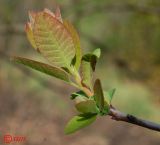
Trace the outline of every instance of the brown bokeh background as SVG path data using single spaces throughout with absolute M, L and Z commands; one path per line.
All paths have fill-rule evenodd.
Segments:
M 99 117 L 95 123 L 88 127 L 72 135 L 64 135 L 63 130 L 66 123 L 73 115 L 77 113 L 73 105 L 75 104 L 68 98 L 75 89 L 54 78 L 52 78 L 43 74 L 20 65 L 15 64 L 10 61 L 10 55 L 16 55 L 31 58 L 37 60 L 44 61 L 30 45 L 24 32 L 24 25 L 28 19 L 28 10 L 38 11 L 47 8 L 53 11 L 58 4 L 61 9 L 63 18 L 70 20 L 77 29 L 80 35 L 82 47 L 85 53 L 96 48 L 101 48 L 102 52 L 102 56 L 98 63 L 97 72 L 97 76 L 101 79 L 105 90 L 113 88 L 117 88 L 113 103 L 117 108 L 125 112 L 133 114 L 139 117 L 160 123 L 160 0 L 100 0 L 56 0 L 0 0 L 0 125 L 0 144 L 3 144 L 3 135 L 8 133 L 12 135 L 21 135 L 26 137 L 26 141 L 19 144 L 30 145 L 129 145 L 141 144 L 150 145 L 160 145 L 160 134 L 146 129 L 125 123 L 113 121 L 108 117 Z

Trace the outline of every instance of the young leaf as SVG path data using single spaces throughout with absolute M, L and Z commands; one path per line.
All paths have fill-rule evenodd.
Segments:
M 96 104 L 94 100 L 85 100 L 87 101 L 83 101 L 81 102 L 76 104 L 75 106 L 78 111 L 82 113 L 98 113 L 98 110 Z
M 75 28 L 74 27 L 69 21 L 65 20 L 63 21 L 64 25 L 70 33 L 72 37 L 76 51 L 75 64 L 76 69 L 78 70 L 80 66 L 82 54 L 81 50 L 82 51 L 81 49 L 79 36 Z
M 14 57 L 11 59 L 15 62 L 20 63 L 32 68 L 33 69 L 37 70 L 44 73 L 55 77 L 64 81 L 69 82 L 70 82 L 70 79 L 68 74 L 60 68 L 59 68 L 52 66 L 51 66 L 47 64 L 43 63 L 28 59 L 19 57 Z
M 95 69 L 97 61 L 101 54 L 101 52 L 100 48 L 98 48 L 94 50 L 92 54 L 93 54 L 91 57 L 91 62 L 90 60 L 91 64 L 92 70 L 95 71 Z
M 86 97 L 82 96 L 77 96 L 75 99 L 75 104 L 79 104 L 80 103 L 88 100 Z
M 106 102 L 110 105 L 111 103 L 111 99 L 112 101 L 113 96 L 115 93 L 116 89 L 115 88 L 111 90 L 110 90 L 106 92 L 105 90 L 104 93 L 104 98 Z
M 101 49 L 99 48 L 95 49 L 92 53 L 94 55 L 98 58 L 100 58 L 101 53 Z
M 91 89 L 92 87 L 92 81 L 93 71 L 95 71 L 95 67 L 97 62 L 97 60 L 100 56 L 100 50 L 99 48 L 95 50 L 91 53 L 85 54 L 82 58 L 81 66 L 82 82 L 84 85 Z
M 96 101 L 98 106 L 99 106 L 100 111 L 103 111 L 104 105 L 104 97 L 102 88 L 101 83 L 99 79 L 98 78 L 95 82 L 94 87 L 94 93 L 95 101 Z
M 94 122 L 96 120 L 96 116 L 98 115 L 95 114 L 81 114 L 83 115 L 78 115 L 73 117 L 67 124 L 64 131 L 66 133 L 64 134 L 69 134 L 73 133 L 78 130 L 87 126 Z
M 82 81 L 82 83 L 85 87 L 86 86 L 91 89 L 92 87 L 92 72 L 90 62 L 86 61 L 82 59 L 81 66 Z
M 27 36 L 27 37 L 33 48 L 37 50 L 37 47 L 35 43 L 32 29 L 31 24 L 32 23 L 28 23 L 25 25 L 25 29 Z
M 71 98 L 72 100 L 75 99 L 75 103 L 77 104 L 81 102 L 86 101 L 88 100 L 88 96 L 82 91 L 78 91 L 78 92 L 71 94 Z
M 80 91 L 72 93 L 70 98 L 73 100 L 77 97 L 83 97 L 87 98 L 88 97 L 83 91 Z
M 95 49 L 92 53 L 88 53 L 83 56 L 83 60 L 84 60 L 91 63 L 92 70 L 95 71 L 95 68 L 97 61 L 101 54 L 101 52 L 100 48 Z
M 109 105 L 105 105 L 101 115 L 107 115 L 108 114 L 110 110 L 110 106 Z
M 58 66 L 61 67 L 66 67 L 70 69 L 71 62 L 75 55 L 75 52 L 74 43 L 70 34 L 68 31 L 60 21 L 55 17 L 48 12 L 47 11 L 43 11 L 36 14 L 35 19 L 34 27 L 33 28 L 33 32 L 34 38 L 36 45 L 44 57 L 53 64 Z

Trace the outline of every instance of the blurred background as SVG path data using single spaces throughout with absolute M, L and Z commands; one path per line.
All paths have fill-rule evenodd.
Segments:
M 63 18 L 70 20 L 74 25 L 80 34 L 81 42 L 84 52 L 91 51 L 96 48 L 101 48 L 102 52 L 102 56 L 98 63 L 97 75 L 102 80 L 103 88 L 106 90 L 113 88 L 117 88 L 113 101 L 114 106 L 120 110 L 155 122 L 160 123 L 160 0 L 87 0 L 23 0 L 0 0 L 0 125 L 0 143 L 2 142 L 3 136 L 7 133 L 14 135 L 20 135 L 25 136 L 27 140 L 20 144 L 29 145 L 107 145 L 133 145 L 137 144 L 154 145 L 160 145 L 160 134 L 146 129 L 125 123 L 113 121 L 108 117 L 99 117 L 95 123 L 88 127 L 72 135 L 67 136 L 62 132 L 66 123 L 73 115 L 77 113 L 73 106 L 73 102 L 70 101 L 69 96 L 75 89 L 60 81 L 43 74 L 20 65 L 14 64 L 10 61 L 10 55 L 16 55 L 31 58 L 37 60 L 43 61 L 43 59 L 31 46 L 28 41 L 24 32 L 24 25 L 28 20 L 28 11 L 39 11 L 47 8 L 53 11 L 58 4 L 61 9 Z

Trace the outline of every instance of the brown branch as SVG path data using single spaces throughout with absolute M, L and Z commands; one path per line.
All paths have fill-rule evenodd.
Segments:
M 160 133 L 160 124 L 159 124 L 145 120 L 141 119 L 129 114 L 126 114 L 115 109 L 116 108 L 111 107 L 110 109 L 110 113 L 109 114 L 112 118 L 114 120 L 118 121 L 122 121 L 137 125 L 142 127 L 157 131 L 159 131 Z

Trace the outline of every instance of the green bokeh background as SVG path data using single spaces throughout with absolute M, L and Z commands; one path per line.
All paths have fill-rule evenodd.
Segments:
M 139 127 L 120 122 L 111 121 L 109 117 L 99 118 L 94 124 L 87 128 L 82 130 L 71 136 L 64 136 L 63 129 L 66 123 L 73 115 L 77 113 L 73 106 L 75 104 L 69 100 L 69 96 L 75 89 L 58 80 L 22 66 L 13 64 L 8 58 L 12 55 L 16 55 L 31 58 L 36 60 L 45 61 L 31 46 L 26 38 L 24 31 L 24 25 L 28 20 L 28 11 L 39 11 L 47 8 L 54 11 L 57 4 L 61 7 L 62 17 L 71 21 L 77 29 L 80 36 L 82 47 L 84 52 L 88 52 L 101 47 L 102 55 L 97 66 L 96 76 L 102 80 L 103 88 L 106 90 L 113 88 L 117 88 L 116 93 L 112 102 L 116 108 L 125 112 L 133 114 L 139 117 L 160 123 L 160 0 L 107 0 L 50 0 L 1 0 L 0 3 L 0 119 L 1 129 L 0 127 L 1 142 L 5 133 L 9 133 L 14 135 L 18 134 L 26 136 L 28 141 L 21 143 L 25 145 L 42 145 L 46 144 L 63 145 L 79 145 L 83 144 L 90 145 L 124 145 L 131 144 L 160 145 L 160 138 L 159 134 Z

